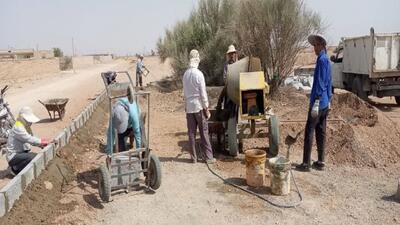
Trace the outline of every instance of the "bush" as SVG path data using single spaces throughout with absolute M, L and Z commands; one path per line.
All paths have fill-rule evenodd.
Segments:
M 236 31 L 236 37 L 245 54 L 260 57 L 267 77 L 270 81 L 272 90 L 280 85 L 283 80 L 291 73 L 299 51 L 308 45 L 307 40 L 308 35 L 314 33 L 321 32 L 322 28 L 320 16 L 312 11 L 308 10 L 300 0 L 244 0 L 239 7 L 239 13 Z
M 234 23 L 233 17 L 234 15 L 234 2 L 231 0 L 200 0 L 198 9 L 193 11 L 188 20 L 179 22 L 175 26 L 172 30 L 166 30 L 164 38 L 159 39 L 157 46 L 157 50 L 162 61 L 169 57 L 173 59 L 171 64 L 175 75 L 181 78 L 188 67 L 188 54 L 191 49 L 195 49 L 199 50 L 201 58 L 199 69 L 204 72 L 206 81 L 208 85 L 222 84 L 222 73 L 225 60 L 225 53 L 228 45 L 233 43 L 234 38 L 230 28 Z
M 59 48 L 53 48 L 54 56 L 55 57 L 63 57 L 63 51 Z
M 158 52 L 162 61 L 169 57 L 173 59 L 171 64 L 176 77 L 182 77 L 188 66 L 188 52 L 194 48 L 198 49 L 202 59 L 199 68 L 205 74 L 205 78 L 208 85 L 219 85 L 223 83 L 222 75 L 226 49 L 230 44 L 237 43 L 237 49 L 243 54 L 260 58 L 267 77 L 271 82 L 273 91 L 280 84 L 284 78 L 291 73 L 299 51 L 307 45 L 307 35 L 321 31 L 321 20 L 318 14 L 307 9 L 301 0 L 200 0 L 198 8 L 192 12 L 188 19 L 177 23 L 172 30 L 166 30 L 164 38 L 160 38 L 157 45 Z

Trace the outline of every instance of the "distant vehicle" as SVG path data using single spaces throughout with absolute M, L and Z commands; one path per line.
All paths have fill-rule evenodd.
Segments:
M 374 29 L 371 28 L 369 36 L 354 37 L 348 38 L 343 38 L 335 51 L 335 55 L 331 56 L 331 61 L 334 63 L 332 69 L 332 77 L 333 87 L 345 89 L 351 91 L 356 94 L 361 98 L 365 100 L 371 95 L 377 97 L 394 96 L 398 105 L 400 105 L 400 33 L 393 33 L 375 34 Z

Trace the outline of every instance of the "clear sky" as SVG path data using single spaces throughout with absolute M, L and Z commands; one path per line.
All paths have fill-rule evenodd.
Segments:
M 177 21 L 186 18 L 194 7 L 197 0 L 75 0 L 0 0 L 0 49 L 15 48 L 34 48 L 38 45 L 40 49 L 48 49 L 54 47 L 59 47 L 69 55 L 72 50 L 72 37 L 74 37 L 75 46 L 77 54 L 109 52 L 123 55 L 128 54 L 141 53 L 154 48 L 157 40 L 164 32 L 166 28 L 170 27 Z M 400 0 L 305 0 L 307 6 L 319 12 L 328 28 L 326 34 L 330 44 L 336 44 L 342 36 L 364 35 L 369 33 L 369 28 L 374 25 L 376 32 L 400 32 Z
M 400 0 L 304 0 L 308 7 L 318 12 L 321 16 L 324 22 L 328 26 L 325 33 L 330 44 L 337 45 L 341 37 L 368 35 L 371 27 L 374 27 L 376 33 L 395 32 L 400 32 Z

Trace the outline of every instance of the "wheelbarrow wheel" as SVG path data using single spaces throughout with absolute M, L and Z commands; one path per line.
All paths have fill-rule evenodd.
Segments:
M 232 156 L 237 156 L 239 151 L 239 145 L 237 135 L 237 120 L 235 117 L 231 117 L 228 121 L 228 127 L 227 131 L 228 135 L 228 142 L 229 154 Z
M 106 165 L 102 165 L 99 169 L 98 183 L 99 195 L 102 201 L 107 202 L 109 202 L 111 198 L 111 178 L 110 174 Z
M 156 190 L 160 187 L 161 183 L 162 176 L 161 171 L 161 164 L 158 157 L 154 155 L 150 155 L 150 161 L 148 171 L 146 174 L 146 182 L 150 187 L 151 189 Z
M 269 129 L 269 155 L 270 157 L 274 157 L 278 155 L 279 149 L 279 123 L 278 119 L 276 115 L 272 115 L 271 117 L 270 115 L 268 127 Z

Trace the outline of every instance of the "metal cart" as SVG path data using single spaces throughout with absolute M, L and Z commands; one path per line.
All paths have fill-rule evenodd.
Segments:
M 56 118 L 56 111 L 58 114 L 58 116 L 61 121 L 64 116 L 66 111 L 65 107 L 69 100 L 68 98 L 56 98 L 54 99 L 49 99 L 44 101 L 38 100 L 46 109 L 48 112 L 49 116 L 51 120 L 55 120 Z M 52 111 L 53 115 L 52 117 L 51 113 Z
M 134 149 L 123 152 L 119 152 L 118 145 L 118 138 L 110 137 L 115 140 L 114 151 L 107 153 L 106 163 L 100 166 L 99 171 L 98 182 L 99 194 L 101 199 L 106 202 L 111 201 L 111 192 L 123 190 L 127 192 L 131 191 L 133 187 L 137 187 L 143 184 L 149 189 L 155 190 L 159 188 L 161 184 L 161 165 L 157 156 L 150 153 L 149 143 L 150 113 L 150 92 L 133 92 L 133 83 L 131 77 L 127 71 L 114 72 L 118 75 L 126 75 L 128 82 L 116 82 L 109 84 L 106 77 L 107 73 L 102 73 L 101 75 L 105 85 L 107 96 L 109 101 L 110 121 L 109 125 L 113 130 L 112 119 L 112 112 L 113 102 L 119 98 L 128 97 L 128 99 L 134 99 L 139 107 L 139 98 L 144 98 L 147 105 L 147 113 L 141 113 L 140 120 L 140 125 L 142 137 L 142 146 L 138 149 Z M 142 179 L 141 174 L 143 173 L 145 179 Z M 110 143 L 114 143 L 112 139 Z M 147 123 L 147 129 L 145 127 Z

